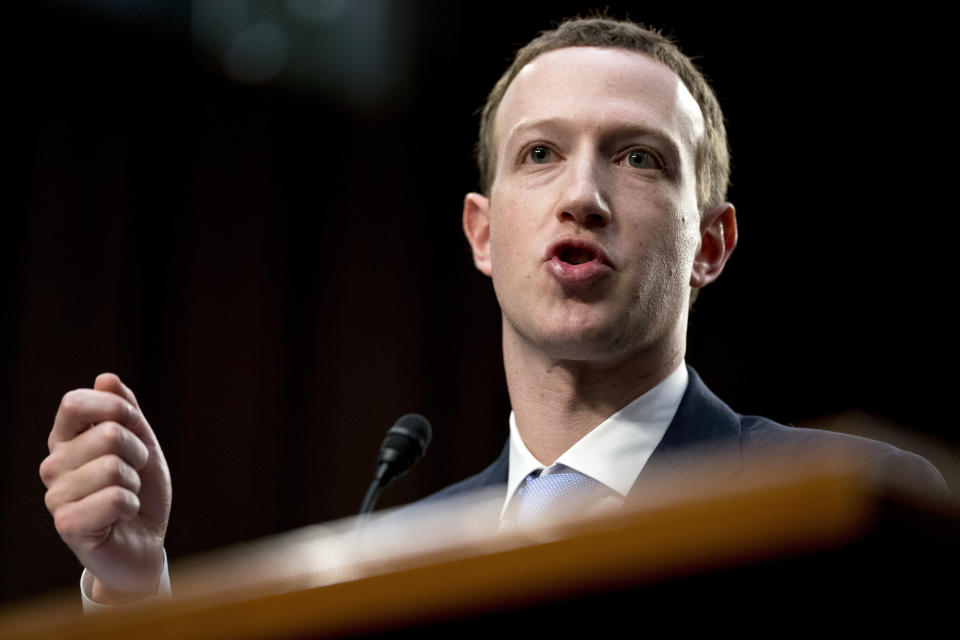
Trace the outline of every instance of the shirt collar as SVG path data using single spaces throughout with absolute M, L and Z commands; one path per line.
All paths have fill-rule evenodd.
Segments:
M 599 481 L 622 496 L 626 496 L 665 433 L 677 410 L 687 387 L 689 376 L 685 363 L 681 363 L 668 377 L 621 409 L 593 429 L 561 455 L 554 464 L 546 468 L 529 451 L 521 439 L 513 412 L 509 417 L 510 438 L 508 479 L 505 509 L 518 487 L 531 472 L 542 469 L 545 475 L 555 471 L 562 466 L 574 469 Z

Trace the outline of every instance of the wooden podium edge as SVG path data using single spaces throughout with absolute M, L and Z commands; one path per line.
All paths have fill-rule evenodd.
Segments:
M 251 639 L 370 633 L 520 607 L 605 590 L 635 587 L 661 580 L 758 562 L 777 557 L 839 547 L 862 536 L 873 524 L 883 497 L 864 486 L 863 476 L 853 470 L 811 469 L 799 477 L 756 483 L 730 491 L 710 493 L 589 522 L 576 523 L 550 532 L 554 539 L 541 543 L 517 536 L 497 550 L 474 544 L 384 564 L 382 573 L 317 588 L 284 592 L 283 585 L 272 585 L 252 593 L 178 599 L 82 618 L 45 603 L 0 617 L 0 637 L 21 640 L 138 638 Z

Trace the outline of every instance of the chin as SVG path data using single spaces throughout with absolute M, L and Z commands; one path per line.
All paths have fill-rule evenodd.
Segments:
M 644 341 L 642 337 L 625 330 L 622 326 L 613 327 L 592 325 L 574 328 L 568 327 L 550 332 L 542 336 L 540 343 L 542 350 L 555 360 L 588 361 L 620 361 L 644 350 Z
M 510 334 L 555 361 L 623 362 L 656 347 L 657 343 L 669 343 L 679 327 L 671 320 L 671 313 L 660 313 L 643 306 L 627 309 L 605 305 L 572 304 L 568 301 L 540 315 L 530 313 L 530 309 L 522 309 L 526 313 L 504 314 L 504 337 Z

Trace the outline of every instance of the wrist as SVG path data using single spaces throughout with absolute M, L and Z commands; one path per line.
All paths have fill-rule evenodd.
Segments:
M 158 587 L 166 566 L 166 553 L 161 547 L 156 558 L 144 558 L 136 563 L 137 569 L 127 572 L 118 580 L 105 581 L 94 572 L 91 572 L 92 580 L 90 584 L 89 592 L 92 600 L 98 603 L 112 605 L 126 604 L 158 595 Z
M 80 587 L 83 609 L 86 614 L 90 614 L 139 601 L 155 598 L 170 598 L 172 594 L 165 550 L 162 557 L 163 563 L 161 572 L 155 589 L 147 593 L 140 594 L 129 589 L 121 590 L 107 588 L 105 593 L 94 596 L 94 581 L 98 582 L 98 591 L 107 586 L 86 569 L 83 571 L 80 582 Z M 107 601 L 99 599 L 106 597 Z

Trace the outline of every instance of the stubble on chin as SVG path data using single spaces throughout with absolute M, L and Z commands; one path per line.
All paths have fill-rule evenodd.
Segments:
M 613 362 L 627 358 L 631 353 L 643 349 L 644 334 L 628 322 L 611 320 L 578 302 L 558 303 L 554 309 L 546 310 L 534 321 L 529 315 L 517 321 L 503 313 L 504 349 L 514 348 L 528 355 L 546 362 Z

